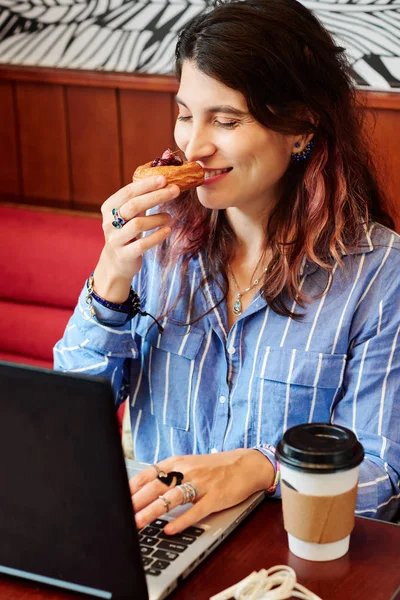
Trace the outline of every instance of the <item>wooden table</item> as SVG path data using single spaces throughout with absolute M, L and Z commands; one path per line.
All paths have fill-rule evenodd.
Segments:
M 289 565 L 296 571 L 298 581 L 325 600 L 400 600 L 400 526 L 356 517 L 356 525 L 351 538 L 350 550 L 347 555 L 335 561 L 320 563 L 305 561 L 296 557 L 288 550 L 286 533 L 283 528 L 280 501 L 266 500 L 237 528 L 179 587 L 168 600 L 208 600 L 211 596 L 242 579 L 253 571 L 281 564 Z M 0 600 L 81 600 L 84 596 L 60 591 L 54 588 L 41 587 L 6 577 L 0 577 Z
M 400 600 L 400 526 L 363 518 L 356 518 L 356 524 L 352 534 L 349 553 L 338 560 L 320 563 L 303 560 L 295 556 L 288 550 L 287 535 L 283 528 L 281 505 L 279 501 L 267 500 L 199 567 L 176 592 L 170 596 L 170 600 L 204 600 L 244 578 L 253 571 L 278 565 L 290 565 L 295 571 L 299 582 L 325 600 Z

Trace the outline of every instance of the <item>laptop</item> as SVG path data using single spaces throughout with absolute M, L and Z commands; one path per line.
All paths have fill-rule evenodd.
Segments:
M 0 362 L 0 573 L 52 585 L 98 598 L 122 600 L 162 600 L 264 499 L 264 492 L 256 493 L 240 505 L 212 515 L 176 536 L 167 536 L 162 532 L 165 522 L 187 509 L 190 505 L 179 507 L 137 532 L 128 483 L 129 476 L 148 465 L 124 459 L 111 386 L 106 379 Z

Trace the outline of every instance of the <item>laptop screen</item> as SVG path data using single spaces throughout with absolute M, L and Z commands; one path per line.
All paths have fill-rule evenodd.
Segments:
M 0 362 L 0 571 L 104 598 L 144 600 L 148 597 L 137 538 L 132 505 L 110 383 L 105 379 L 61 373 Z

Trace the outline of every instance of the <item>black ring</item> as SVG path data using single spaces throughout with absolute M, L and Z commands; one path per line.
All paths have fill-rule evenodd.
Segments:
M 169 488 L 172 483 L 174 478 L 175 478 L 175 486 L 181 484 L 183 480 L 184 476 L 183 473 L 174 471 L 167 473 L 163 472 L 165 471 L 160 471 L 157 476 L 157 480 L 158 479 Z

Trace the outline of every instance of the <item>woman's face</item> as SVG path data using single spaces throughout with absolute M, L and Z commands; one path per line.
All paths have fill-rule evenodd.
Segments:
M 249 112 L 246 101 L 243 95 L 199 71 L 191 61 L 186 61 L 183 65 L 182 74 L 177 99 L 179 114 L 175 128 L 175 139 L 178 146 L 185 154 L 188 161 L 197 161 L 206 169 L 206 178 L 204 184 L 197 188 L 198 198 L 205 207 L 213 209 L 239 208 L 247 213 L 264 213 L 279 197 L 282 178 L 289 164 L 296 138 L 271 131 L 257 122 Z

